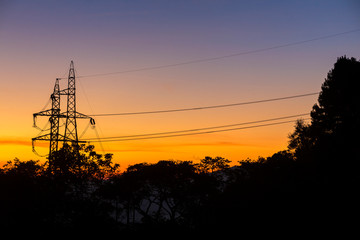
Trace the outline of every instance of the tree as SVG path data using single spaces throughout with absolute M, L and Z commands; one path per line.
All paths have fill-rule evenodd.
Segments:
M 322 90 L 318 99 L 318 104 L 315 104 L 311 113 L 313 127 L 317 129 L 319 134 L 323 134 L 345 136 L 353 133 L 349 131 L 358 131 L 358 125 L 360 122 L 360 102 L 358 98 L 360 83 L 360 62 L 353 58 L 347 58 L 345 56 L 339 58 L 335 64 L 333 69 L 329 71 L 325 80 L 322 86 Z
M 194 182 L 196 178 L 195 168 L 191 161 L 160 161 L 155 164 L 137 164 L 128 168 L 128 169 L 123 175 L 125 179 L 130 177 L 134 181 L 138 182 L 137 189 L 133 192 L 135 207 L 136 211 L 143 216 L 143 222 L 157 222 L 168 221 L 175 223 L 183 220 L 189 211 L 189 206 L 194 204 L 196 201 L 191 197 L 198 192 L 193 190 Z
M 328 148 L 330 155 L 337 158 L 344 157 L 349 158 L 355 156 L 359 142 L 358 138 L 360 134 L 360 103 L 359 99 L 360 75 L 360 62 L 353 58 L 348 58 L 344 57 L 339 57 L 333 68 L 329 72 L 323 84 L 321 93 L 319 94 L 318 103 L 314 105 L 311 113 L 312 121 L 311 127 L 314 135 L 317 136 L 316 142 L 322 150 Z
M 341 159 L 346 159 L 350 160 L 355 158 L 359 142 L 360 128 L 360 102 L 358 98 L 360 83 L 360 62 L 353 58 L 347 58 L 346 56 L 338 58 L 333 68 L 328 73 L 318 98 L 318 103 L 314 105 L 311 114 L 311 124 L 306 124 L 302 121 L 297 122 L 294 132 L 290 136 L 289 149 L 294 150 L 297 160 L 308 160 L 312 158 L 318 161 L 327 161 L 327 165 L 330 165 Z
M 266 159 L 265 164 L 270 165 L 276 167 L 286 167 L 290 165 L 294 162 L 294 156 L 290 151 L 286 151 L 286 150 L 284 151 L 280 151 L 274 154 Z
M 48 172 L 56 177 L 61 177 L 67 179 L 100 180 L 116 172 L 120 165 L 112 163 L 112 154 L 108 154 L 110 153 L 104 155 L 98 154 L 94 151 L 94 146 L 90 145 L 86 146 L 85 144 L 79 145 L 71 145 L 65 144 L 59 151 L 55 152 L 53 158 L 49 159 L 48 166 Z
M 220 157 L 218 156 L 214 158 L 207 156 L 205 158 L 201 160 L 199 165 L 198 167 L 201 172 L 205 172 L 205 173 L 209 172 L 213 173 L 212 172 L 226 169 L 230 167 L 229 163 L 231 163 L 231 161 L 222 157 Z
M 8 161 L 3 167 L 2 171 L 6 174 L 11 175 L 15 175 L 29 178 L 33 178 L 38 176 L 42 174 L 44 170 L 44 165 L 40 164 L 38 160 L 36 161 L 32 160 L 26 161 L 21 161 L 17 158 L 16 158 L 12 161 Z
M 204 204 L 209 198 L 209 196 L 216 193 L 218 185 L 217 179 L 209 174 L 199 173 L 195 165 L 190 161 L 179 161 L 163 160 L 153 164 L 143 163 L 136 164 L 128 167 L 126 171 L 121 174 L 112 176 L 99 190 L 100 194 L 107 199 L 113 202 L 116 220 L 123 223 L 130 224 L 134 227 L 139 224 L 149 227 L 172 226 L 172 227 L 189 226 L 195 221 L 202 218 L 199 212 Z
M 299 160 L 303 160 L 303 161 L 312 159 L 311 158 L 311 153 L 314 146 L 315 141 L 313 140 L 317 137 L 316 136 L 312 134 L 312 131 L 311 124 L 307 124 L 304 120 L 300 119 L 301 120 L 297 120 L 295 125 L 295 129 L 293 133 L 289 134 L 289 140 L 288 149 L 293 152 L 294 152 L 294 155 L 295 159 Z

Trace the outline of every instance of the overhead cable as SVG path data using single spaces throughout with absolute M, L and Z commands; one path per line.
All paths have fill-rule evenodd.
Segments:
M 112 116 L 123 116 L 132 115 L 153 114 L 168 113 L 175 112 L 192 111 L 219 108 L 231 107 L 245 105 L 256 104 L 270 102 L 284 100 L 298 98 L 310 96 L 319 94 L 319 92 L 311 92 L 313 93 L 308 93 L 304 94 L 296 95 L 289 96 L 276 98 L 266 99 L 252 101 L 233 103 L 229 104 L 215 105 L 199 107 L 183 108 L 174 109 L 162 110 L 147 111 L 135 112 L 113 113 L 94 114 L 90 115 L 88 115 L 93 117 Z
M 89 138 L 81 139 L 86 141 L 89 140 L 100 140 L 111 139 L 132 138 L 145 137 L 159 135 L 165 135 L 179 133 L 193 132 L 200 131 L 215 129 L 232 127 L 237 126 L 253 124 L 258 123 L 268 122 L 287 119 L 292 118 L 298 117 L 307 116 L 310 114 L 308 113 L 304 113 L 302 114 L 301 114 L 286 116 L 268 119 L 239 123 L 224 125 L 216 126 L 201 128 L 183 130 L 173 131 L 164 132 L 152 133 L 145 134 L 127 135 L 111 137 L 107 137 L 99 138 L 100 137 L 94 138 Z
M 131 69 L 127 70 L 110 72 L 106 73 L 102 73 L 86 75 L 77 76 L 77 78 L 86 78 L 104 76 L 114 75 L 127 73 L 145 71 L 161 69 L 174 67 L 199 63 L 205 62 L 209 62 L 223 59 L 237 57 L 239 56 L 253 54 L 272 50 L 282 48 L 298 45 L 321 40 L 337 37 L 343 35 L 359 32 L 360 28 L 359 29 L 355 29 L 343 32 L 336 33 L 328 35 L 324 35 L 319 37 L 287 43 L 258 49 L 241 52 L 225 55 L 198 59 L 190 60 L 182 62 L 175 63 L 156 66 L 144 67 Z M 64 77 L 60 79 L 65 79 Z
M 240 130 L 256 128 L 270 126 L 278 125 L 282 124 L 291 123 L 295 121 L 293 120 L 287 120 L 289 121 L 274 122 L 276 123 L 261 124 L 252 126 L 233 128 L 227 129 L 215 130 L 199 132 L 192 133 L 176 134 L 160 136 L 145 137 L 131 138 L 114 139 L 106 140 L 101 141 L 103 142 L 115 142 L 124 141 L 143 140 L 151 139 L 164 138 L 177 137 L 184 136 L 197 135 L 214 133 L 230 131 Z M 306 118 L 302 120 L 307 120 L 311 118 Z M 98 142 L 96 141 L 91 141 L 94 142 Z

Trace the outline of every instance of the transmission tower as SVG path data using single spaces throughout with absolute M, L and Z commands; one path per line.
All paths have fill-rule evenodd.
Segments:
M 68 79 L 68 88 L 64 91 L 64 95 L 67 95 L 67 104 L 66 121 L 65 128 L 64 139 L 70 139 L 78 143 L 77 124 L 76 119 L 77 115 L 76 108 L 76 92 L 75 77 L 75 73 L 73 61 L 71 61 Z
M 34 120 L 34 125 L 36 128 L 36 120 L 38 116 L 45 116 L 49 117 L 50 127 L 50 132 L 46 134 L 40 135 L 32 139 L 33 145 L 33 150 L 35 153 L 35 141 L 39 140 L 46 141 L 50 141 L 49 148 L 49 153 L 48 157 L 50 165 L 54 153 L 58 150 L 59 146 L 59 142 L 67 143 L 73 145 L 77 145 L 80 143 L 85 143 L 85 141 L 79 141 L 77 131 L 77 118 L 90 119 L 90 124 L 94 126 L 95 122 L 94 119 L 88 116 L 83 114 L 76 111 L 76 90 L 75 73 L 73 61 L 71 61 L 69 73 L 68 78 L 68 88 L 61 90 L 60 89 L 59 81 L 62 79 L 58 78 L 56 79 L 54 89 L 51 95 L 51 100 L 52 104 L 50 109 L 38 112 L 33 114 Z M 61 95 L 67 96 L 67 111 L 62 113 L 61 112 L 60 105 Z M 60 135 L 60 127 L 59 123 L 61 118 L 66 118 L 64 135 Z

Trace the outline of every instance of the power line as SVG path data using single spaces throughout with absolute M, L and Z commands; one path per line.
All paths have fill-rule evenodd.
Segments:
M 300 117 L 309 115 L 309 113 L 302 113 L 304 114 L 300 114 L 273 118 L 247 122 L 232 124 L 224 125 L 209 127 L 192 129 L 173 131 L 163 132 L 144 134 L 130 135 L 118 136 L 114 137 L 92 138 L 81 139 L 84 140 L 99 140 L 112 139 L 131 138 L 144 137 L 158 135 L 166 135 L 170 134 L 179 133 L 193 132 L 207 130 L 222 128 L 232 127 L 237 126 L 246 125 L 258 123 L 268 122 L 286 119 L 297 117 Z
M 305 97 L 319 94 L 319 92 L 311 92 L 313 93 L 308 93 L 283 97 L 267 99 L 258 100 L 252 101 L 235 103 L 218 105 L 205 106 L 201 107 L 184 108 L 174 109 L 162 110 L 148 111 L 136 112 L 114 113 L 95 114 L 89 115 L 93 117 L 108 116 L 123 116 L 132 115 L 153 114 L 166 113 L 177 112 L 190 111 L 201 110 L 219 108 L 231 107 L 236 106 L 255 104 L 276 101 L 291 99 Z
M 109 140 L 104 140 L 101 142 L 112 142 L 125 141 L 142 140 L 153 139 L 162 138 L 177 137 L 184 136 L 197 135 L 214 133 L 221 132 L 232 131 L 239 130 L 256 128 L 270 126 L 278 125 L 282 124 L 291 123 L 295 121 L 293 120 L 287 120 L 289 121 L 284 121 L 273 123 L 263 124 L 252 126 L 242 127 L 226 129 L 217 130 L 198 132 L 192 133 L 176 134 L 161 136 L 144 137 L 132 138 L 113 139 Z M 311 118 L 306 118 L 303 120 L 307 120 Z M 94 142 L 98 142 L 96 141 L 91 141 Z
M 294 42 L 263 48 L 252 50 L 241 52 L 225 55 L 213 57 L 196 59 L 182 62 L 175 63 L 156 66 L 137 68 L 127 70 L 111 72 L 106 73 L 102 73 L 87 75 L 77 76 L 77 78 L 85 78 L 103 76 L 122 74 L 127 73 L 145 71 L 161 69 L 175 67 L 185 65 L 193 64 L 197 63 L 208 62 L 245 55 L 253 54 L 272 50 L 282 48 L 298 45 L 321 40 L 337 37 L 343 35 L 354 33 L 360 31 L 360 29 L 354 29 L 348 31 L 332 34 L 304 40 Z M 66 78 L 61 78 L 64 79 Z

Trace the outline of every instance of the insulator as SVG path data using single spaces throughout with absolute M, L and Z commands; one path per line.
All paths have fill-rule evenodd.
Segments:
M 33 127 L 36 128 L 37 127 L 36 122 L 37 117 L 34 113 L 33 118 Z
M 95 120 L 92 118 L 90 118 L 90 123 L 91 125 L 95 125 Z

